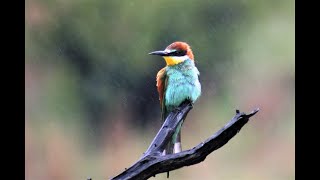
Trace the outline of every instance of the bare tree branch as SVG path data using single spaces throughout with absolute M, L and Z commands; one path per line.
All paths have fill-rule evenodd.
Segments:
M 161 154 L 170 140 L 171 140 L 176 128 L 180 122 L 181 121 L 186 117 L 189 111 L 193 108 L 192 104 L 188 101 L 184 101 L 179 107 L 169 114 L 159 131 L 151 143 L 149 147 L 145 153 L 144 152 L 144 156 L 146 156 L 150 154 Z
M 236 115 L 221 129 L 206 140 L 190 150 L 183 151 L 179 153 L 173 154 L 162 155 L 162 151 L 164 150 L 166 145 L 171 139 L 178 124 L 188 113 L 192 108 L 192 104 L 189 102 L 184 102 L 181 106 L 169 114 L 169 115 L 147 150 L 141 158 L 133 165 L 111 180 L 143 180 L 160 173 L 167 172 L 186 166 L 188 166 L 202 162 L 209 154 L 223 146 L 233 137 L 237 134 L 244 125 L 248 122 L 250 117 L 256 114 L 260 109 L 256 109 L 249 114 L 241 113 L 236 109 Z

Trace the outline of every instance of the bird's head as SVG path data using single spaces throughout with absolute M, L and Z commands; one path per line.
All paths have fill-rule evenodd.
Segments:
M 165 60 L 167 65 L 170 66 L 178 64 L 188 59 L 194 60 L 194 56 L 190 47 L 187 43 L 183 42 L 175 42 L 167 46 L 165 50 L 158 51 L 154 51 L 148 54 L 153 55 L 157 55 L 162 56 Z

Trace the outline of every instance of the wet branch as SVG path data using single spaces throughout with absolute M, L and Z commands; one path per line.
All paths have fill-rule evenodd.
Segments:
M 224 145 L 239 132 L 242 127 L 248 122 L 250 117 L 256 114 L 260 109 L 256 109 L 249 114 L 241 113 L 236 109 L 236 115 L 222 128 L 205 141 L 193 148 L 179 153 L 163 155 L 161 154 L 167 144 L 171 139 L 178 124 L 188 113 L 192 108 L 192 104 L 189 102 L 184 102 L 181 106 L 169 114 L 169 115 L 147 150 L 139 160 L 133 165 L 111 180 L 127 180 L 146 179 L 157 174 L 170 171 L 195 164 L 199 163 L 205 160 L 206 156 Z

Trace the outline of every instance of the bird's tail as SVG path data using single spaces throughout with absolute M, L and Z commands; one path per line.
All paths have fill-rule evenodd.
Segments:
M 173 140 L 172 138 L 174 146 L 173 151 L 175 152 L 173 153 L 178 153 L 182 151 L 181 140 L 181 131 L 182 125 L 184 121 L 183 119 L 179 124 L 173 136 Z
M 166 148 L 163 152 L 163 155 L 169 154 L 178 153 L 182 151 L 181 142 L 181 128 L 184 121 L 183 119 L 179 124 L 175 132 L 172 137 L 172 140 L 168 143 Z M 167 178 L 169 178 L 169 170 L 167 173 Z
M 163 153 L 164 155 L 169 154 L 178 153 L 182 151 L 181 142 L 181 129 L 183 122 L 184 121 L 181 121 L 172 137 L 172 140 L 168 143 L 166 148 Z
M 178 153 L 182 151 L 181 140 L 181 132 L 180 130 L 177 134 L 174 145 L 174 153 Z

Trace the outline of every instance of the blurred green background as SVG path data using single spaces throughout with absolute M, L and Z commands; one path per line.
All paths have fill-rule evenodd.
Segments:
M 201 179 L 246 180 L 250 179 L 269 180 L 295 179 L 295 115 L 295 55 L 295 41 L 294 0 L 271 1 L 225 0 L 198 1 L 166 0 L 107 1 L 103 0 L 26 0 L 25 13 L 25 124 L 25 174 L 27 180 L 84 180 L 90 176 L 94 180 L 108 179 L 118 174 L 135 162 L 147 148 L 161 125 L 159 100 L 155 84 L 156 73 L 166 64 L 162 58 L 148 55 L 150 51 L 163 49 L 174 41 L 185 41 L 190 44 L 195 55 L 196 64 L 201 74 L 202 95 L 189 114 L 182 130 L 183 149 L 191 148 L 209 137 L 233 117 L 237 108 L 247 113 L 259 106 L 260 111 L 229 143 L 211 154 L 202 163 L 176 170 L 170 173 L 170 179 Z M 154 179 L 166 179 L 166 174 L 158 174 Z

